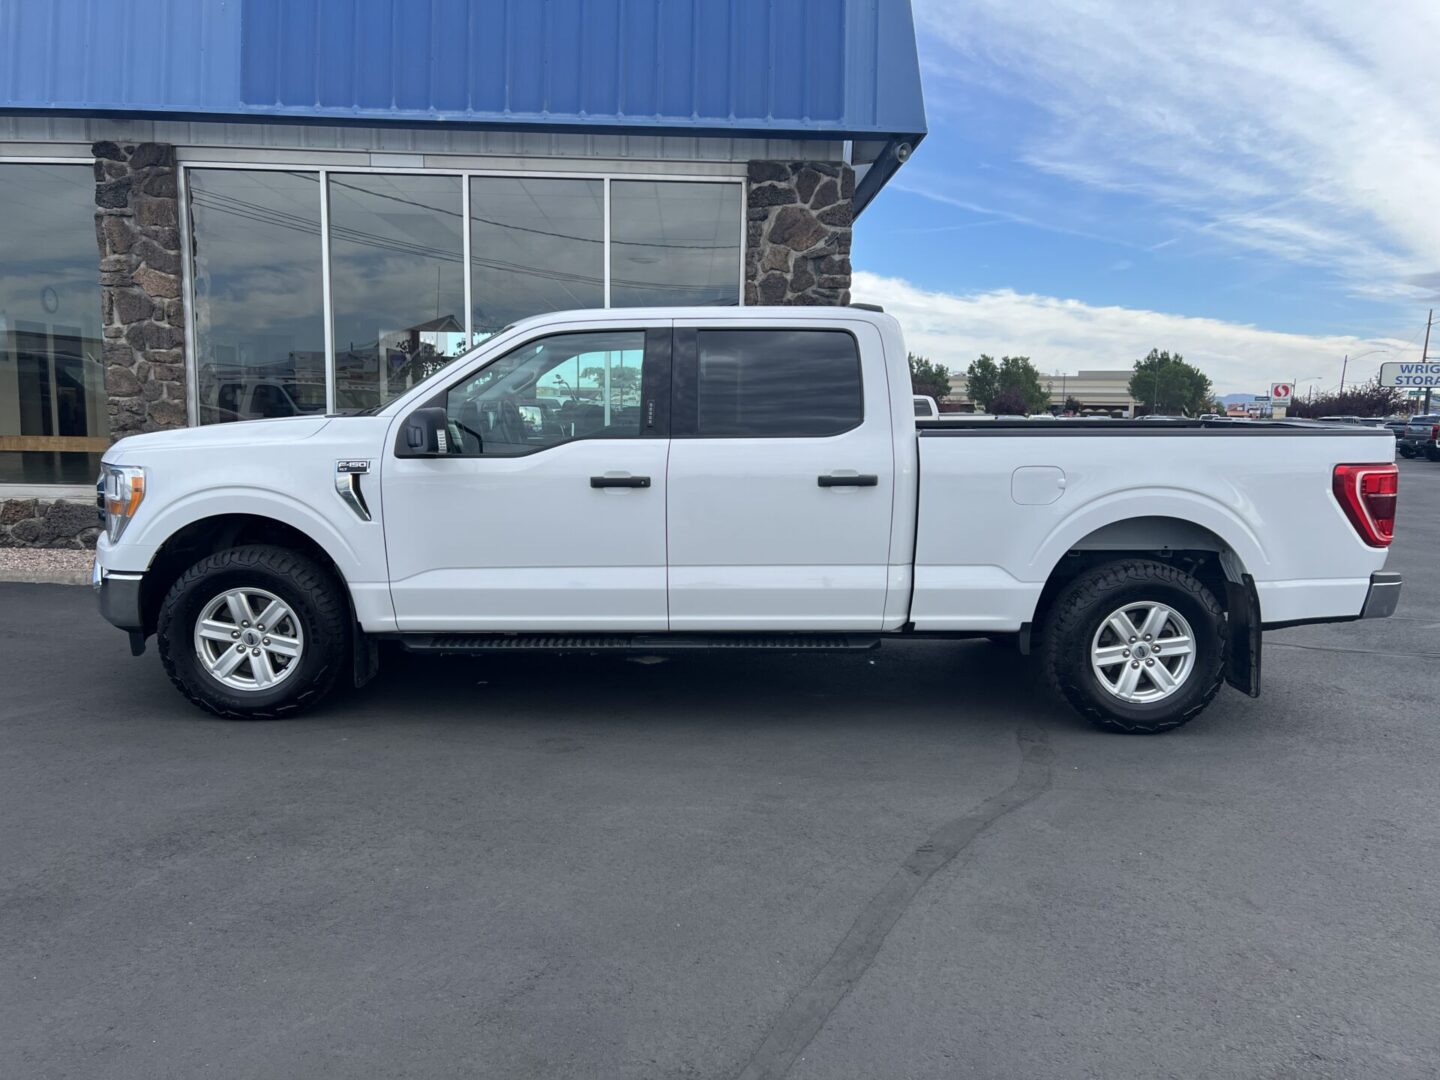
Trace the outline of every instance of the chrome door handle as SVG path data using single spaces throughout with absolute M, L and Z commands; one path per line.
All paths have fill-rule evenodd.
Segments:
M 591 488 L 649 488 L 651 484 L 651 478 L 647 476 L 591 476 L 590 481 Z
M 818 486 L 823 488 L 838 487 L 874 487 L 878 485 L 878 476 L 874 474 L 859 474 L 853 475 L 833 474 L 821 475 L 817 478 Z

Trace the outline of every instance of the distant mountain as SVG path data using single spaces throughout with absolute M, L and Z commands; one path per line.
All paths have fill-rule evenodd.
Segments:
M 1226 395 L 1220 396 L 1219 400 L 1227 406 L 1235 404 L 1245 404 L 1257 400 L 1260 396 L 1253 394 L 1247 394 L 1234 393 Z

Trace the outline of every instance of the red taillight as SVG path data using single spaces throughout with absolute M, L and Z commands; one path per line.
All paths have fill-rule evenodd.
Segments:
M 1432 441 L 1440 441 L 1440 424 L 1432 425 L 1431 430 L 1430 437 Z
M 1386 547 L 1392 542 L 1398 493 L 1398 467 L 1393 463 L 1381 464 L 1342 464 L 1335 467 L 1333 478 L 1333 491 L 1342 508 L 1360 536 L 1369 546 Z

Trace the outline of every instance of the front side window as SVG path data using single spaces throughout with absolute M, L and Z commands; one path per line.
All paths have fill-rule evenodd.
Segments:
M 532 341 L 508 353 L 446 393 L 451 452 L 471 456 L 512 456 L 529 453 L 580 438 L 634 438 L 642 436 L 642 404 L 645 361 L 645 332 L 636 330 L 559 334 Z
M 818 437 L 838 434 L 858 426 L 863 416 L 860 363 L 855 338 L 843 331 L 793 330 L 698 330 L 698 366 L 695 434 L 699 437 Z

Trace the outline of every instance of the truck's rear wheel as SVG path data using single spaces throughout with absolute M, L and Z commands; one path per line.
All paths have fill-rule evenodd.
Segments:
M 1174 729 L 1194 717 L 1205 708 L 1222 684 L 1228 626 L 1219 603 L 1201 581 L 1176 567 L 1150 560 L 1128 559 L 1098 566 L 1078 576 L 1059 593 L 1045 620 L 1040 643 L 1041 662 L 1052 685 L 1080 713 L 1097 726 L 1117 732 L 1148 734 Z
M 188 699 L 210 712 L 231 719 L 270 719 L 291 715 L 317 702 L 332 688 L 348 654 L 348 612 L 334 577 L 313 561 L 294 552 L 272 546 L 249 546 L 219 552 L 196 563 L 175 582 L 162 605 L 158 624 L 157 643 L 168 676 Z

